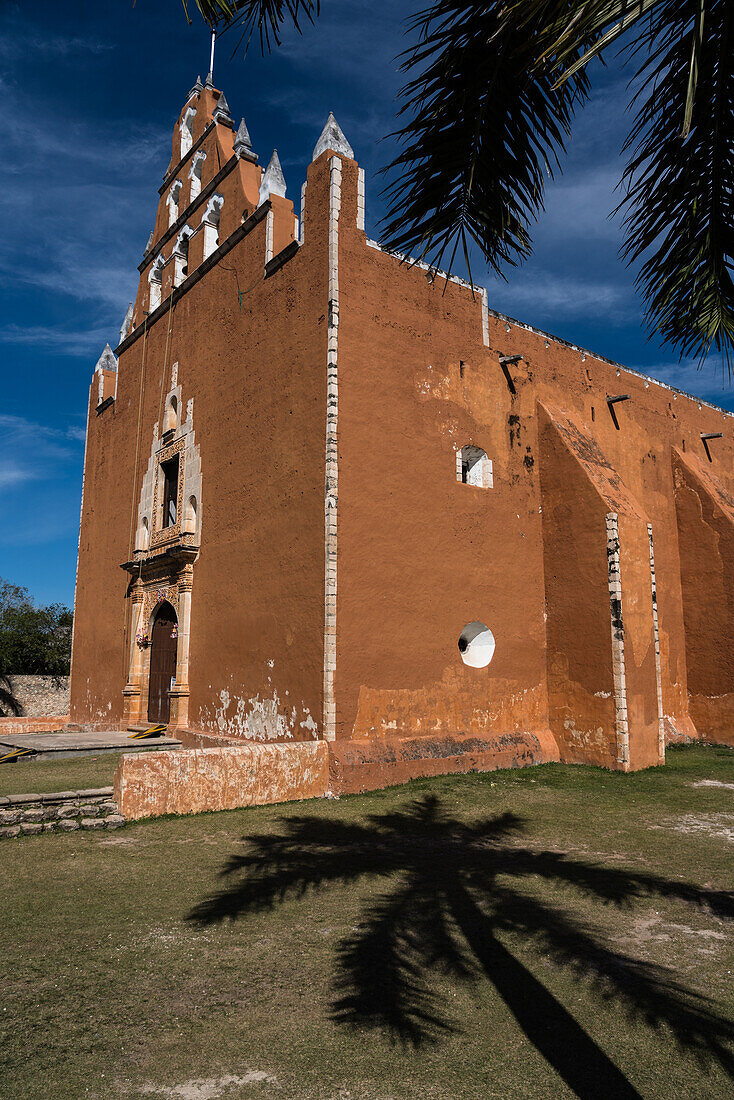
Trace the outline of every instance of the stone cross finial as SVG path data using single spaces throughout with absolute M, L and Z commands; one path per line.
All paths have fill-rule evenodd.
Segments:
M 312 160 L 316 160 L 322 153 L 329 149 L 350 159 L 354 159 L 354 152 L 332 112 L 330 112 L 323 130 L 314 148 Z
M 261 180 L 258 206 L 264 202 L 272 195 L 286 197 L 286 183 L 276 148 Z

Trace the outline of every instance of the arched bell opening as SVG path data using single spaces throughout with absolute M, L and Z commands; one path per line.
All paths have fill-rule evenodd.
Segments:
M 162 601 L 154 610 L 151 632 L 148 708 L 148 722 L 168 724 L 170 718 L 170 692 L 176 680 L 178 637 L 178 619 L 175 609 L 168 601 Z

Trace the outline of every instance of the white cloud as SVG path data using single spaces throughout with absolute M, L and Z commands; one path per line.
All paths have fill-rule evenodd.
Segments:
M 14 486 L 33 477 L 32 472 L 17 465 L 11 458 L 7 457 L 4 459 L 0 454 L 0 491 L 10 486 Z
M 77 427 L 58 429 L 39 424 L 19 416 L 0 414 L 0 492 L 12 489 L 25 482 L 42 479 L 55 480 L 66 476 L 70 468 L 78 465 L 79 455 Z
M 618 325 L 630 320 L 636 313 L 635 303 L 631 301 L 626 287 L 611 281 L 595 280 L 591 277 L 586 278 L 560 275 L 549 271 L 517 273 L 509 284 L 496 283 L 489 290 L 489 302 L 492 307 L 521 319 L 529 309 L 540 315 L 546 316 L 550 314 L 559 319 L 583 318 L 596 314 L 607 324 Z
M 99 354 L 110 337 L 110 327 L 106 326 L 88 329 L 68 330 L 46 326 L 33 326 L 23 327 L 13 323 L 0 328 L 0 343 L 31 347 L 51 354 L 68 355 L 86 355 L 93 357 Z
M 46 115 L 43 126 L 29 125 L 17 87 L 6 87 L 6 124 L 4 128 L 4 181 L 0 196 L 0 213 L 4 226 L 3 247 L 0 259 L 0 283 L 10 288 L 20 282 L 58 293 L 85 304 L 93 313 L 89 339 L 62 333 L 56 338 L 48 331 L 36 334 L 43 347 L 69 349 L 85 354 L 93 347 L 115 339 L 128 302 L 135 296 L 138 275 L 136 270 L 154 215 L 156 185 L 167 162 L 170 132 L 160 127 L 121 123 L 103 128 L 53 109 Z M 24 343 L 24 336 L 9 326 L 0 336 L 5 342 Z
M 53 56 L 67 57 L 84 53 L 102 54 L 115 48 L 114 44 L 91 38 L 57 35 L 42 36 L 31 34 L 21 35 L 17 34 L 13 35 L 6 31 L 0 39 L 0 58 L 6 61 L 14 60 L 34 55 L 44 57 Z

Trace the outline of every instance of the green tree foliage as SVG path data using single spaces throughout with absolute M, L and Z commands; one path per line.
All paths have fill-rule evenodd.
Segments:
M 545 182 L 558 170 L 575 113 L 589 96 L 585 65 L 623 39 L 636 93 L 633 104 L 637 112 L 624 150 L 630 155 L 622 181 L 626 237 L 622 256 L 639 265 L 637 281 L 649 326 L 682 353 L 703 358 L 715 347 L 731 371 L 734 342 L 734 1 L 724 0 L 424 0 L 409 27 L 414 44 L 401 56 L 406 76 L 396 158 L 389 167 L 388 212 L 382 231 L 383 244 L 437 264 L 452 263 L 459 246 L 468 260 L 472 241 L 497 273 L 531 254 L 531 227 L 542 208 Z M 284 23 L 300 28 L 319 14 L 319 0 L 193 0 L 210 27 L 240 27 L 246 44 L 258 32 L 263 51 L 279 44 Z
M 60 604 L 38 607 L 32 601 L 27 590 L 0 578 L 0 676 L 32 674 L 58 676 L 69 675 L 73 616 L 70 609 Z

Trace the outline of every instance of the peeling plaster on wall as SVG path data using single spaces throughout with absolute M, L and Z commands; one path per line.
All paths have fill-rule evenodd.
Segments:
M 90 689 L 90 680 L 88 677 L 86 681 L 85 700 L 85 712 L 88 716 L 85 725 L 90 728 L 96 727 L 103 729 L 110 729 L 110 724 L 109 712 L 111 709 L 111 702 L 103 703 L 95 706 L 94 698 Z
M 419 396 L 439 400 L 452 400 L 455 396 L 452 392 L 452 380 L 450 375 L 440 374 L 430 363 L 426 368 L 426 375 L 416 378 L 416 389 Z
M 206 707 L 202 707 L 199 724 L 202 730 L 219 733 L 226 736 L 264 742 L 292 739 L 301 728 L 314 735 L 318 727 L 308 708 L 302 705 L 300 709 L 294 705 L 283 705 L 276 691 L 271 697 L 259 693 L 252 699 L 231 694 L 229 690 L 223 688 L 220 693 L 220 705 L 212 710 Z

